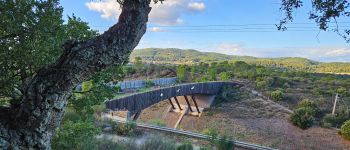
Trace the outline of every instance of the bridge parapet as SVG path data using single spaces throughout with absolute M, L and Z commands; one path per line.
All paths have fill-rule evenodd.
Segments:
M 218 94 L 223 86 L 238 86 L 241 84 L 234 82 L 203 82 L 201 83 L 192 83 L 184 84 L 168 87 L 163 88 L 150 91 L 136 94 L 129 96 L 111 100 L 105 102 L 106 108 L 112 110 L 128 110 L 132 114 L 133 114 L 146 108 L 163 100 L 167 100 L 169 98 L 177 96 L 189 95 L 198 94 L 205 94 L 214 95 Z

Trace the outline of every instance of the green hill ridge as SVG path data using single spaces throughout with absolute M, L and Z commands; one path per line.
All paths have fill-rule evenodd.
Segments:
M 248 63 L 253 64 L 272 67 L 285 68 L 299 70 L 315 72 L 326 73 L 333 73 L 350 74 L 350 63 L 338 62 L 320 62 L 312 60 L 306 58 L 296 57 L 265 58 L 261 58 L 249 56 L 245 56 L 229 55 L 212 52 L 201 52 L 197 50 L 189 49 L 165 48 L 148 48 L 142 49 L 134 50 L 130 57 L 130 60 L 132 63 L 135 57 L 141 57 L 143 62 L 151 63 L 168 64 L 191 64 L 203 62 L 206 63 L 225 61 L 233 62 L 238 61 L 243 61 Z

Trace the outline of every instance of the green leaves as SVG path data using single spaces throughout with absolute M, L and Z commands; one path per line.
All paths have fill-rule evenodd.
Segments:
M 346 139 L 350 140 L 350 120 L 346 121 L 341 127 L 340 134 Z
M 95 136 L 99 134 L 101 131 L 100 129 L 95 127 L 93 122 L 87 121 L 79 121 L 77 122 L 67 121 L 60 127 L 55 136 L 52 143 L 52 148 L 55 149 L 82 149 L 93 150 L 96 145 L 95 144 Z
M 179 82 L 183 82 L 185 80 L 186 66 L 185 65 L 181 65 L 177 67 L 176 71 L 177 77 L 179 81 Z
M 93 85 L 93 81 L 91 80 L 87 81 L 86 81 L 82 83 L 82 92 L 86 92 L 90 91 Z
M 70 39 L 81 40 L 86 40 L 94 37 L 98 35 L 98 31 L 90 29 L 87 22 L 82 21 L 81 18 L 77 17 L 73 14 L 72 16 L 68 16 L 68 22 L 65 26 L 64 24 L 66 39 L 72 40 Z
M 276 101 L 280 101 L 283 100 L 284 97 L 284 93 L 280 90 L 276 90 L 272 92 L 271 93 L 270 95 L 272 99 Z
M 71 39 L 80 40 L 85 40 L 97 36 L 98 32 L 94 30 L 91 30 L 87 23 L 75 16 L 69 17 L 66 25 L 62 18 L 63 9 L 59 4 L 59 0 L 41 1 L 42 0 L 19 1 L 6 0 L 0 2 L 0 68 L 0 96 L 6 97 L 10 97 L 15 86 L 20 88 L 27 78 L 31 77 L 34 74 L 41 68 L 46 65 L 53 63 L 58 58 L 62 52 L 61 45 L 66 41 Z
M 300 102 L 299 103 L 297 108 L 296 108 L 291 116 L 291 120 L 293 124 L 303 129 L 304 129 L 308 128 L 312 126 L 315 119 L 315 117 L 319 112 L 320 111 L 316 103 L 313 102 L 308 99 L 305 99 Z

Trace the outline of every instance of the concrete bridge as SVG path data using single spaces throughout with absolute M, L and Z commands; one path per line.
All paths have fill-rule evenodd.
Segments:
M 183 109 L 180 104 L 179 100 L 179 96 L 183 96 L 184 101 L 188 104 L 187 108 L 192 112 L 200 113 L 200 109 L 196 100 L 196 95 L 200 94 L 209 95 L 214 95 L 218 94 L 223 86 L 240 86 L 240 83 L 230 82 L 204 82 L 202 83 L 194 83 L 184 84 L 158 89 L 151 91 L 136 94 L 129 96 L 111 100 L 105 102 L 107 109 L 115 111 L 128 111 L 128 116 L 134 115 L 134 119 L 138 117 L 143 109 L 147 108 L 159 102 L 164 100 L 168 100 L 174 110 L 177 109 L 181 110 Z

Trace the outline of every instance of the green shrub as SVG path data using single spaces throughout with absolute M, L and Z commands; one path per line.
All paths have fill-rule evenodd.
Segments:
M 157 119 L 153 119 L 148 122 L 153 125 L 165 127 L 166 125 L 166 124 L 163 120 Z
M 345 108 L 341 108 L 341 109 L 334 114 L 335 115 L 330 114 L 326 114 L 323 118 L 321 124 L 321 125 L 325 127 L 329 127 L 333 126 L 334 127 L 338 127 L 342 125 L 346 120 L 350 119 L 350 114 L 349 110 L 348 110 Z
M 268 87 L 268 83 L 265 81 L 256 81 L 256 85 L 257 89 L 263 90 L 264 89 Z
M 316 116 L 320 111 L 320 110 L 316 103 L 308 99 L 303 99 L 303 100 L 299 102 L 297 108 L 310 108 L 307 110 L 311 111 L 308 113 L 311 113 L 312 116 Z
M 222 137 L 217 141 L 216 146 L 217 150 L 233 150 L 235 145 L 234 144 L 234 143 L 225 136 L 223 137 Z
M 303 129 L 305 129 L 311 127 L 313 124 L 314 118 L 312 114 L 312 110 L 309 109 L 311 108 L 306 107 L 302 107 L 294 110 L 293 114 L 291 116 L 291 120 L 293 124 Z
M 218 75 L 220 76 L 220 80 L 223 81 L 229 81 L 230 79 L 229 73 L 227 72 L 222 72 Z
M 116 123 L 112 121 L 112 129 L 116 134 L 121 135 L 128 135 L 132 134 L 135 130 L 136 126 L 136 123 L 134 122 L 118 123 Z
M 186 75 L 185 77 L 186 71 L 186 66 L 184 65 L 179 65 L 176 70 L 176 71 L 178 82 L 180 82 L 180 83 L 185 81 Z
M 350 120 L 346 121 L 341 127 L 340 134 L 346 139 L 350 140 Z
M 215 146 L 217 138 L 218 138 L 218 133 L 215 129 L 209 128 L 207 128 L 203 130 L 202 133 L 208 136 L 208 139 L 207 139 L 209 142 L 211 146 L 211 147 Z
M 56 133 L 52 141 L 52 148 L 55 149 L 82 149 L 91 150 L 96 149 L 95 140 L 95 136 L 99 134 L 101 132 L 100 129 L 95 127 L 93 122 L 85 121 L 71 122 L 73 121 L 68 121 L 63 123 Z
M 111 140 L 103 139 L 99 139 L 97 140 L 96 141 L 96 149 L 101 150 L 120 150 L 125 149 L 124 143 L 120 142 L 115 142 Z
M 284 96 L 283 92 L 279 90 L 276 90 L 272 92 L 271 93 L 270 95 L 272 99 L 276 101 L 280 101 L 283 100 Z
M 118 92 L 122 91 L 121 90 L 121 87 L 117 85 L 118 86 L 114 86 L 113 89 Z
M 69 108 L 66 108 L 66 109 L 62 122 L 70 121 L 75 122 L 76 122 L 82 119 L 82 117 L 76 112 L 71 108 L 67 107 Z
M 242 95 L 241 91 L 238 87 L 224 86 L 226 87 L 222 87 L 219 94 L 216 97 L 215 95 L 214 105 L 220 104 L 220 103 L 224 102 L 235 101 L 241 99 Z
M 216 74 L 217 76 L 217 72 L 216 68 L 212 67 L 210 68 L 209 68 L 207 73 L 209 77 L 209 80 L 212 81 L 216 81 L 217 79 Z
M 179 146 L 178 145 L 177 150 L 193 150 L 193 146 L 191 142 L 187 142 L 183 143 Z
M 137 149 L 142 150 L 175 150 L 176 148 L 175 144 L 173 143 L 176 143 L 168 140 L 164 140 L 163 138 L 154 137 L 152 137 L 148 139 Z
M 151 80 L 147 80 L 146 83 L 146 87 L 150 87 L 154 86 L 154 82 Z
M 293 124 L 303 129 L 305 129 L 311 127 L 313 124 L 315 116 L 319 114 L 320 110 L 315 102 L 312 101 L 308 99 L 303 99 L 302 102 L 301 100 L 291 116 L 291 120 Z

